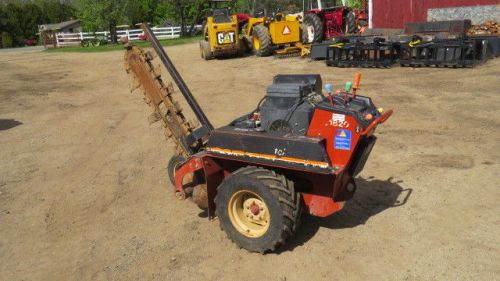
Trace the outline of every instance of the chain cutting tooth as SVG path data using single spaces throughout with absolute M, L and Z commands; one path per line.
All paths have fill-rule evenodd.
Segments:
M 164 128 L 164 133 L 167 139 L 171 139 L 175 144 L 177 152 L 186 156 L 190 155 L 190 151 L 187 150 L 182 143 L 183 139 L 194 129 L 195 124 L 186 120 L 181 106 L 173 97 L 174 87 L 170 81 L 165 85 L 161 76 L 161 69 L 158 65 L 154 66 L 153 61 L 157 56 L 150 51 L 146 52 L 142 49 L 136 46 L 130 46 L 126 48 L 125 57 L 125 68 L 131 79 L 130 84 L 130 90 L 136 93 L 139 88 L 144 100 L 153 109 L 153 113 L 147 119 L 151 123 L 161 120 Z

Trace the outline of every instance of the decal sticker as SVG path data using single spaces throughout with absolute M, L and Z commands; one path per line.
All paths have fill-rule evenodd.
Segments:
M 332 120 L 335 122 L 341 122 L 345 121 L 345 115 L 343 114 L 339 114 L 333 113 L 332 116 Z
M 217 33 L 217 40 L 218 44 L 227 44 L 234 43 L 235 41 L 235 32 L 221 32 Z
M 282 34 L 284 35 L 288 35 L 292 33 L 291 32 L 290 28 L 286 25 L 285 26 Z
M 352 141 L 351 135 L 351 131 L 347 130 L 340 129 L 336 131 L 336 132 L 334 140 L 334 149 L 343 150 L 351 150 L 351 139 Z
M 286 152 L 286 148 L 281 149 L 277 148 L 275 148 L 274 153 L 275 155 L 280 156 L 284 156 Z
M 336 127 L 344 128 L 348 128 L 349 127 L 349 123 L 345 120 L 346 118 L 347 117 L 343 114 L 338 114 L 334 113 L 333 112 L 332 117 L 329 121 L 331 126 Z

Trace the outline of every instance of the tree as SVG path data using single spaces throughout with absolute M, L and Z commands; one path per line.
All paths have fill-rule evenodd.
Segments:
M 132 1 L 106 0 L 97 1 L 93 0 L 79 0 L 77 3 L 77 8 L 79 17 L 83 22 L 85 27 L 90 30 L 105 29 L 109 29 L 112 43 L 117 43 L 117 24 L 126 20 L 126 12 L 128 7 Z
M 21 32 L 19 21 L 23 15 L 22 10 L 20 6 L 10 3 L 5 5 L 3 10 L 5 15 L 4 21 L 5 23 L 4 27 L 5 29 L 4 33 L 8 34 L 3 36 L 11 38 L 13 44 L 17 46 L 20 42 Z
M 25 39 L 33 39 L 37 36 L 38 30 L 38 25 L 46 23 L 54 23 L 69 20 L 74 16 L 74 9 L 67 3 L 63 1 L 53 0 L 14 1 L 14 0 L 4 1 L 0 0 L 0 32 L 3 38 L 7 38 L 15 45 L 23 45 Z
M 171 7 L 168 12 L 167 16 L 175 20 L 181 27 L 181 36 L 190 35 L 194 29 L 194 27 L 203 15 L 203 13 L 209 5 L 209 0 L 168 0 L 167 3 Z M 190 24 L 189 33 L 186 28 L 189 20 Z
M 38 31 L 38 25 L 44 22 L 44 18 L 43 13 L 39 6 L 33 3 L 29 3 L 20 7 L 20 11 L 23 16 L 19 17 L 17 20 L 18 35 L 25 39 L 33 39 L 36 35 Z
M 36 0 L 32 2 L 39 6 L 42 12 L 43 18 L 44 23 L 56 23 L 69 20 L 75 17 L 76 12 L 74 8 L 69 1 L 47 0 Z
M 349 6 L 355 9 L 361 9 L 363 6 L 363 1 L 361 0 L 348 0 L 347 2 Z

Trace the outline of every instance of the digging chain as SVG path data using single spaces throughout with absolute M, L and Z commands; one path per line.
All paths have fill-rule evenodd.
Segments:
M 152 52 L 147 52 L 137 46 L 131 45 L 126 45 L 126 50 L 124 58 L 125 68 L 131 79 L 131 92 L 142 92 L 144 101 L 154 110 L 148 119 L 152 123 L 161 120 L 163 123 L 165 135 L 167 139 L 172 139 L 176 146 L 177 153 L 187 158 L 191 153 L 189 146 L 184 140 L 187 135 L 191 133 L 196 126 L 193 121 L 187 121 L 179 104 L 173 98 L 174 89 L 172 83 L 165 84 L 161 76 L 160 69 L 153 65 L 155 56 Z

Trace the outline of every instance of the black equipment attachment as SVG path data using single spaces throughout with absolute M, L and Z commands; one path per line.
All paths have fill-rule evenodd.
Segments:
M 140 25 L 145 34 L 148 41 L 149 41 L 167 70 L 178 87 L 180 91 L 195 114 L 197 118 L 204 128 L 208 135 L 214 128 L 208 119 L 195 99 L 181 76 L 168 56 L 158 40 L 150 28 L 147 24 L 144 23 Z

